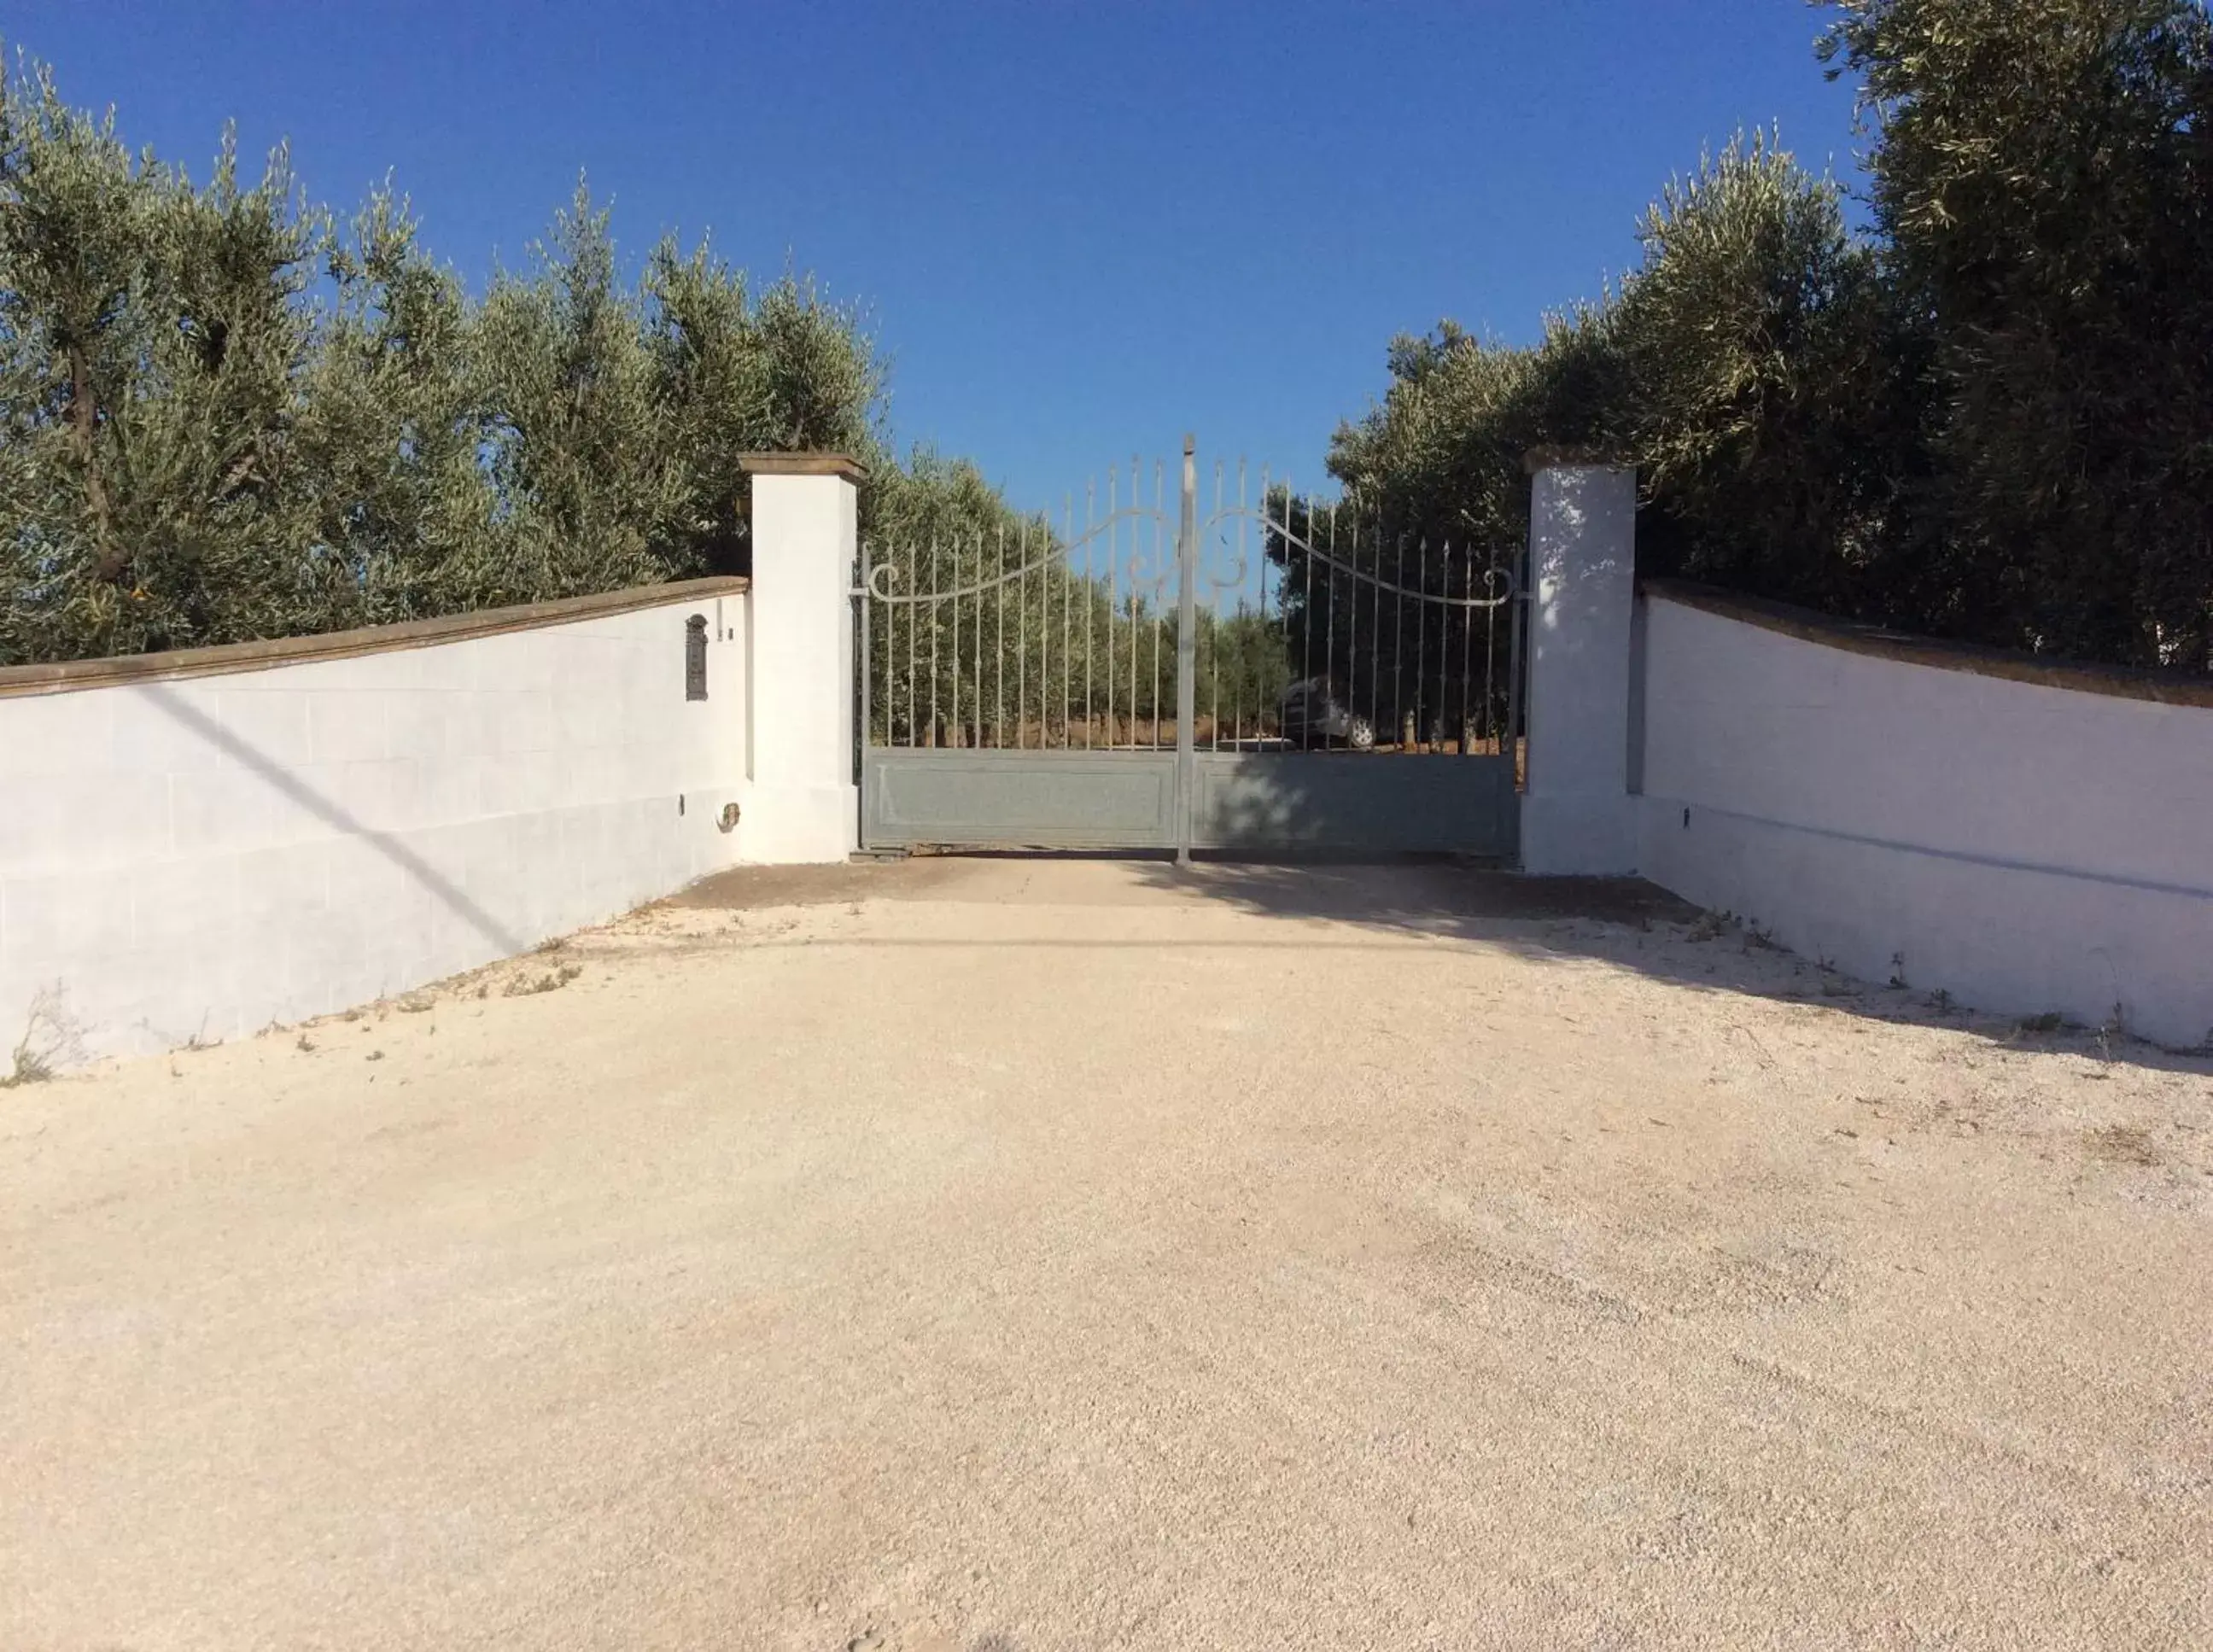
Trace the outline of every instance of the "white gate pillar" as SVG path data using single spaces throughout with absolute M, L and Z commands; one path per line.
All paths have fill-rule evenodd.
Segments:
M 751 480 L 752 582 L 747 609 L 748 789 L 739 829 L 738 856 L 754 863 L 817 863 L 844 861 L 857 846 L 859 800 L 854 776 L 855 637 L 853 587 L 857 556 L 857 484 L 863 472 L 857 462 L 840 454 L 747 454 L 741 462 Z
M 1521 807 L 1521 869 L 1535 875 L 1615 875 L 1637 869 L 1636 815 L 1629 786 L 1634 592 L 1635 472 L 1627 467 L 1564 461 L 1532 454 L 1527 778 Z

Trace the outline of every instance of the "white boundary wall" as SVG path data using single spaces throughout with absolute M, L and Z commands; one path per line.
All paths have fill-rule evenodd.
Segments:
M 2167 1045 L 2196 1045 L 2213 1033 L 2213 709 L 2049 686 L 1859 653 L 1653 594 L 1643 600 L 1639 872 L 1692 900 L 1755 921 L 1795 950 L 1878 982 L 1899 971 L 1909 984 L 1987 1010 L 2027 1015 L 2054 1010 L 2094 1026 L 2119 1009 L 2129 1029 Z
M 753 503 L 753 581 L 748 648 L 759 692 L 750 735 L 747 858 L 776 864 L 843 862 L 857 846 L 860 801 L 855 775 L 855 583 L 857 574 L 858 463 L 838 454 L 757 454 L 746 457 Z
M 671 591 L 666 603 L 347 656 L 32 693 L 0 688 L 0 1069 L 37 993 L 58 987 L 91 1054 L 146 1052 L 235 1036 L 412 988 L 614 916 L 739 858 L 746 833 L 721 830 L 719 814 L 746 790 L 747 597 L 739 581 Z M 697 613 L 708 622 L 707 699 L 686 699 L 686 620 Z
M 1635 473 L 1625 467 L 1548 462 L 1533 470 L 1530 539 L 1532 597 L 1528 617 L 1528 768 L 1521 818 L 1521 866 L 1533 875 L 1609 875 L 1632 871 L 1637 854 L 1637 818 L 1628 785 L 1636 495 Z

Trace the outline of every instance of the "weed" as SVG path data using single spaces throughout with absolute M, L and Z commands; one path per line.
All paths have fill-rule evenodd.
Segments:
M 2113 1045 L 2126 1037 L 2127 1030 L 2125 1007 L 2120 1002 L 2115 1002 L 2106 1021 L 2097 1028 L 2097 1036 L 2101 1053 L 2110 1058 Z
M 1905 990 L 1908 985 L 1902 952 L 1894 952 L 1892 960 L 1892 972 L 1887 984 L 1893 989 Z
M 1718 938 L 1730 925 L 1731 915 L 1725 911 L 1707 911 L 1702 913 L 1688 931 L 1687 939 L 1696 942 L 1709 942 Z
M 2021 1032 L 2030 1033 L 2048 1033 L 2058 1031 L 2064 1026 L 2064 1016 L 2058 1010 L 2051 1010 L 2024 1018 L 2017 1024 Z
M 0 1074 L 0 1089 L 51 1080 L 58 1070 L 82 1058 L 81 1027 L 64 1006 L 64 991 L 59 984 L 35 991 L 28 1009 L 24 1033 L 11 1052 L 9 1070 Z
M 372 1049 L 363 1059 L 371 1062 L 381 1061 L 384 1058 L 384 1052 L 380 1049 Z
M 581 966 L 574 964 L 564 964 L 556 970 L 537 977 L 519 977 L 509 983 L 503 995 L 508 997 L 532 996 L 559 990 L 582 973 Z
M 566 937 L 556 936 L 540 944 L 533 951 L 541 955 L 548 955 L 558 953 L 564 949 L 568 943 Z
M 436 1009 L 436 998 L 429 993 L 413 993 L 399 999 L 396 1007 L 404 1014 L 420 1014 Z
M 1954 1007 L 1954 1000 L 1948 991 L 1940 987 L 1931 993 L 1929 1001 L 1930 1007 L 1940 1014 L 1948 1014 Z
M 2147 1130 L 2138 1125 L 2110 1125 L 2085 1133 L 2084 1149 L 2092 1157 L 2104 1162 L 2153 1168 L 2162 1162 Z
M 304 1053 L 312 1053 L 318 1048 L 317 1045 L 311 1039 L 306 1033 L 302 1032 L 296 1041 L 296 1048 Z
M 1753 949 L 1768 950 L 1781 950 L 1779 944 L 1773 939 L 1771 931 L 1762 927 L 1756 923 L 1748 922 L 1745 927 L 1743 949 L 1748 953 Z
M 14 1052 L 12 1071 L 0 1076 L 0 1089 L 50 1080 L 54 1075 L 52 1068 L 44 1059 L 30 1052 L 24 1044 L 19 1044 Z

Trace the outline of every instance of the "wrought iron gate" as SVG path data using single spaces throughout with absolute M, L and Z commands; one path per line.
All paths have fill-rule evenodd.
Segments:
M 1200 515 L 1196 455 L 1186 440 L 1174 517 L 1168 515 L 1165 466 L 1117 471 L 1054 525 L 1042 518 L 1000 533 L 863 545 L 858 586 L 860 764 L 863 845 L 1393 852 L 1433 851 L 1508 857 L 1516 850 L 1523 612 L 1517 552 L 1502 554 L 1393 533 L 1356 499 L 1316 505 L 1261 472 L 1215 471 L 1212 509 Z

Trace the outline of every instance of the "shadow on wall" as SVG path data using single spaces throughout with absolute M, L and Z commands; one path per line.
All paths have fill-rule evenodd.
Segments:
M 1641 878 L 1534 878 L 1454 861 L 1386 864 L 1251 863 L 1208 858 L 1186 870 L 1165 861 L 1142 862 L 1141 877 L 1149 887 L 1270 917 L 1318 920 L 1382 931 L 1426 934 L 1533 957 L 1581 956 L 1707 993 L 1754 996 L 1886 1022 L 1931 1026 L 1973 1033 L 1993 1042 L 2120 1060 L 2160 1070 L 2213 1075 L 2213 1052 L 2172 1052 L 2116 1032 L 1976 1014 L 1939 994 L 1859 981 L 1820 960 L 1806 960 L 1722 914 L 1706 913 Z
M 170 687 L 154 683 L 143 688 L 144 696 L 173 719 L 265 780 L 272 788 L 344 836 L 367 844 L 412 880 L 505 956 L 527 950 L 528 943 L 509 931 L 455 883 L 393 834 L 371 828 Z

